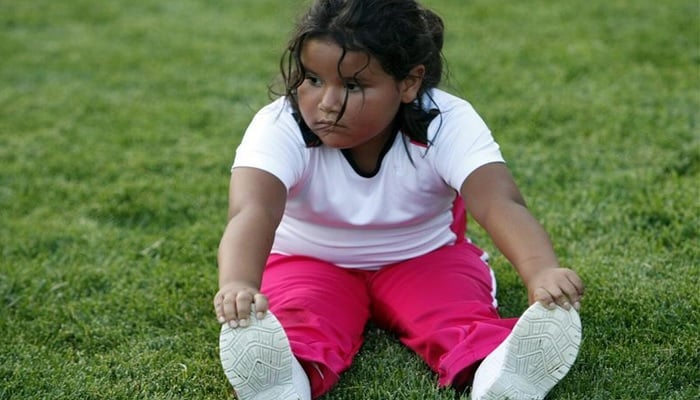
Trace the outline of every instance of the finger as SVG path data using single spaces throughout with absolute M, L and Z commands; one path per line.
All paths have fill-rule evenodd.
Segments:
M 219 293 L 217 293 L 217 294 L 214 298 L 213 302 L 214 308 L 218 322 L 222 324 L 226 321 L 224 314 L 223 305 L 223 296 Z
M 534 290 L 534 301 L 539 302 L 544 306 L 552 310 L 555 306 L 555 299 L 544 287 L 540 287 Z
M 562 308 L 566 310 L 570 310 L 573 306 L 569 299 L 566 295 L 562 293 L 560 296 L 555 297 L 555 303 Z
M 576 293 L 569 296 L 573 304 L 575 310 L 579 311 L 581 307 L 581 302 L 583 298 L 585 291 L 585 285 L 579 276 L 575 272 L 571 271 L 567 276 L 568 281 L 574 286 Z
M 553 300 L 553 304 L 551 304 L 551 308 L 554 308 L 555 304 L 567 310 L 569 310 L 571 307 L 569 300 L 559 287 L 548 288 L 549 295 L 550 294 Z
M 550 291 L 550 293 L 554 299 L 554 303 L 560 307 L 566 309 L 564 310 L 569 310 L 572 308 L 572 304 L 566 294 L 558 288 L 556 289 L 558 290 Z
M 251 310 L 251 305 L 253 302 L 253 294 L 248 291 L 242 291 L 237 294 L 236 299 L 236 306 L 238 314 L 238 322 L 240 326 L 245 327 L 249 325 L 249 321 Z
M 578 294 L 577 299 L 580 300 L 580 299 L 583 295 L 585 291 L 585 286 L 583 282 L 579 276 L 575 273 L 572 270 L 571 273 L 567 274 L 567 280 L 574 286 L 577 296 Z
M 266 296 L 260 293 L 254 294 L 254 300 L 256 316 L 257 319 L 263 319 L 269 307 L 268 301 Z
M 572 306 L 579 302 L 580 296 L 578 293 L 577 289 L 571 281 L 567 279 L 560 282 L 559 290 L 561 291 L 561 295 L 556 296 L 556 300 L 557 304 L 567 310 L 570 310 Z
M 236 311 L 236 304 L 234 295 L 228 294 L 229 295 L 224 295 L 222 303 L 224 319 L 228 321 L 230 328 L 236 328 L 238 325 L 238 319 Z

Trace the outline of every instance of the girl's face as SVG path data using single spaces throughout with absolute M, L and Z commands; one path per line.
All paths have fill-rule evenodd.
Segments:
M 402 81 L 397 81 L 384 71 L 376 59 L 362 52 L 347 52 L 341 63 L 342 49 L 332 41 L 320 39 L 310 39 L 304 43 L 301 53 L 301 61 L 306 72 L 304 81 L 297 89 L 298 103 L 301 114 L 306 123 L 325 145 L 341 149 L 366 149 L 373 152 L 381 150 L 391 132 L 391 124 L 402 102 L 407 103 L 414 100 L 419 89 L 423 72 L 423 66 L 416 67 L 410 76 Z M 337 119 L 345 102 L 345 109 L 340 120 Z

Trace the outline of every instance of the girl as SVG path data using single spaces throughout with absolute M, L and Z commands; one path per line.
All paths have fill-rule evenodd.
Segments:
M 440 17 L 411 0 L 317 0 L 301 19 L 281 63 L 286 93 L 257 113 L 237 149 L 230 182 L 229 220 L 218 248 L 219 290 L 214 299 L 215 312 L 222 325 L 220 348 L 222 366 L 239 399 L 312 399 L 330 390 L 361 347 L 364 325 L 370 320 L 394 333 L 438 374 L 441 386 L 463 387 L 472 383 L 472 399 L 541 399 L 566 374 L 577 356 L 582 331 L 577 312 L 585 287 L 576 272 L 560 267 L 546 233 L 529 213 L 489 130 L 469 103 L 437 88 L 442 74 L 443 25 Z M 497 313 L 493 275 L 484 252 L 465 239 L 466 211 L 482 225 L 522 278 L 532 304 L 519 319 L 501 319 Z

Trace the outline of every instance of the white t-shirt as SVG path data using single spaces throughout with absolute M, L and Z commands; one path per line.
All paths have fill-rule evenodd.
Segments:
M 440 113 L 429 125 L 428 138 L 432 143 L 430 147 L 412 142 L 400 132 L 383 158 L 377 174 L 371 177 L 363 177 L 355 171 L 340 150 L 325 146 L 307 147 L 300 128 L 292 115 L 292 109 L 283 97 L 261 109 L 251 122 L 237 150 L 233 167 L 252 167 L 264 170 L 279 178 L 287 188 L 288 196 L 283 218 L 277 230 L 272 253 L 304 255 L 328 261 L 341 267 L 365 269 L 375 269 L 424 254 L 455 241 L 457 235 L 449 228 L 453 220 L 452 204 L 463 182 L 470 173 L 484 164 L 504 161 L 498 146 L 485 123 L 468 102 L 436 88 L 431 94 L 434 103 L 429 107 L 439 109 Z

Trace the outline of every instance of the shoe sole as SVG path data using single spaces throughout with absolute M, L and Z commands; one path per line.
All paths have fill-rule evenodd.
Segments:
M 300 400 L 292 384 L 292 354 L 287 337 L 282 326 L 271 312 L 267 312 L 265 318 L 258 320 L 251 314 L 249 327 L 230 328 L 226 323 L 222 327 L 220 338 L 220 359 L 225 374 L 234 389 L 239 400 Z
M 577 357 L 582 338 L 580 317 L 574 309 L 566 310 L 560 307 L 551 310 L 536 302 L 524 313 L 516 324 L 508 340 L 504 365 L 501 376 L 497 378 L 492 386 L 480 400 L 542 400 L 546 395 L 569 371 Z

